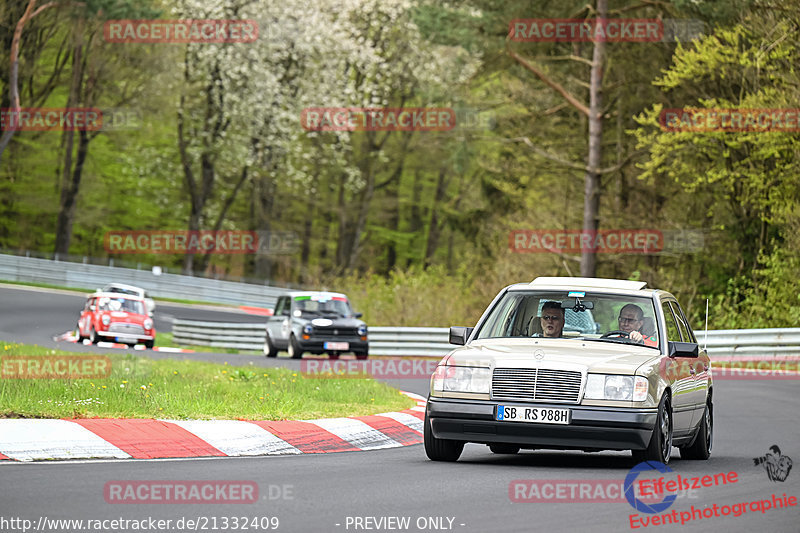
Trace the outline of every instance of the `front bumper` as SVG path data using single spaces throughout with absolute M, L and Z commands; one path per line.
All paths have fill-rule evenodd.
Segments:
M 358 337 L 327 337 L 325 338 L 313 337 L 308 340 L 298 339 L 301 349 L 305 352 L 320 354 L 330 352 L 342 353 L 353 352 L 368 352 L 369 341 L 363 341 Z M 323 346 L 328 342 L 347 342 L 349 346 L 347 350 L 328 350 Z
M 151 335 L 128 333 L 109 331 L 98 331 L 97 335 L 101 337 L 114 338 L 122 342 L 129 341 L 140 341 L 153 340 L 155 337 Z
M 433 434 L 436 438 L 488 444 L 493 443 L 506 443 L 533 448 L 627 450 L 647 448 L 657 419 L 657 409 L 638 409 L 539 403 L 529 405 L 537 407 L 570 408 L 571 420 L 569 425 L 495 421 L 494 416 L 497 405 L 522 404 L 518 402 L 510 402 L 440 398 L 428 398 L 426 413 Z

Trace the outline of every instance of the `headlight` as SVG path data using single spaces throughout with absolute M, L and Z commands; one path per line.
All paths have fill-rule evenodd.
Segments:
M 148 330 L 152 329 L 153 325 L 153 324 L 152 320 L 148 318 L 143 321 L 143 325 L 146 330 Z
M 367 327 L 364 325 L 360 325 L 357 330 L 357 332 L 358 336 L 362 337 L 367 335 Z
M 638 376 L 588 374 L 584 397 L 585 399 L 608 400 L 621 400 L 641 402 L 647 398 L 649 384 L 646 378 Z
M 490 368 L 476 367 L 446 366 L 438 366 L 433 377 L 433 387 L 435 391 L 444 392 L 458 392 L 479 393 L 488 394 L 490 390 L 491 376 L 491 372 Z
M 302 330 L 304 334 L 309 335 L 313 332 L 313 326 L 310 324 L 306 324 L 303 328 L 303 330 Z
M 102 324 L 106 326 L 108 326 L 110 323 L 110 317 L 107 315 L 103 315 L 101 319 Z

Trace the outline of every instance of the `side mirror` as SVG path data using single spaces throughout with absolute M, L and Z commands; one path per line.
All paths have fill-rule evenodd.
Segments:
M 472 327 L 467 327 L 451 326 L 449 332 L 449 343 L 456 345 L 465 345 L 467 340 L 473 332 L 474 328 Z
M 668 341 L 668 355 L 670 358 L 679 357 L 698 358 L 699 354 L 699 346 L 695 343 L 686 342 Z
M 360 313 L 355 313 L 354 316 L 356 318 L 361 318 L 363 315 L 363 313 L 362 313 L 358 312 Z

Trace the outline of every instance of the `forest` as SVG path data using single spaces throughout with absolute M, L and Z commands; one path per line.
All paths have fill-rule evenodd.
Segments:
M 106 264 L 160 266 L 168 271 L 288 287 L 323 288 L 347 292 L 371 324 L 409 326 L 473 324 L 500 287 L 544 275 L 585 276 L 642 280 L 676 295 L 699 328 L 709 299 L 709 328 L 791 327 L 800 321 L 800 0 L 606 0 L 550 2 L 523 0 L 0 0 L 0 251 Z M 241 232 L 275 241 L 250 253 L 179 253 L 169 250 L 132 254 L 109 248 L 109 237 L 128 233 Z M 83 110 L 75 127 L 47 127 L 18 117 L 39 110 Z M 212 32 L 178 21 L 216 21 Z M 92 123 L 93 109 L 102 112 L 102 124 Z

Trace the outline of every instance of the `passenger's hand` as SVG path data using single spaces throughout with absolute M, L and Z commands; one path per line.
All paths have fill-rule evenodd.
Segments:
M 629 332 L 629 339 L 634 341 L 635 342 L 639 343 L 643 343 L 643 338 L 642 334 L 638 331 L 633 331 Z

